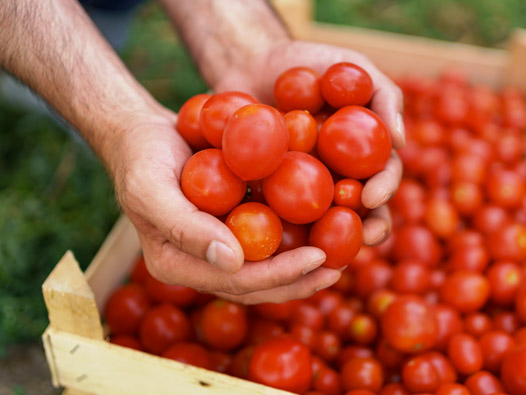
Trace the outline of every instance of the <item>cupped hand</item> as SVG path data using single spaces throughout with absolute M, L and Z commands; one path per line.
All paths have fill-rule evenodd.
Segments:
M 273 93 L 274 82 L 283 71 L 296 66 L 304 66 L 312 68 L 322 75 L 329 66 L 335 63 L 346 61 L 356 64 L 366 70 L 372 78 L 374 86 L 374 94 L 370 104 L 371 109 L 383 120 L 389 130 L 394 148 L 398 149 L 403 147 L 405 143 L 405 133 L 402 115 L 403 107 L 403 97 L 400 89 L 386 76 L 381 72 L 363 55 L 349 49 L 323 44 L 301 41 L 286 40 L 276 44 L 270 51 L 266 51 L 253 58 L 249 65 L 242 70 L 234 69 L 229 69 L 215 87 L 215 91 L 238 90 L 249 93 L 265 103 L 274 104 Z M 384 170 L 370 178 L 365 184 L 362 194 L 362 202 L 366 207 L 371 209 L 370 213 L 364 221 L 364 243 L 370 245 L 377 245 L 387 238 L 391 231 L 391 221 L 389 209 L 385 204 L 397 191 L 402 175 L 402 165 L 399 157 L 393 150 Z
M 211 293 L 230 300 L 248 304 L 266 302 L 280 302 L 308 297 L 318 290 L 331 285 L 339 279 L 341 271 L 318 267 L 325 261 L 325 254 L 318 248 L 304 247 L 258 262 L 245 262 L 240 244 L 225 224 L 213 216 L 199 210 L 185 198 L 179 186 L 179 180 L 184 164 L 191 154 L 190 149 L 175 130 L 176 114 L 164 110 L 158 115 L 149 115 L 146 120 L 132 120 L 127 132 L 120 137 L 109 167 L 114 179 L 117 197 L 126 213 L 137 229 L 147 266 L 152 275 L 167 283 L 184 285 L 206 293 Z

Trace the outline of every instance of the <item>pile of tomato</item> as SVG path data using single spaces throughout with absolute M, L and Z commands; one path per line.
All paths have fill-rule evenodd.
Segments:
M 471 85 L 463 75 L 452 72 L 433 80 L 410 78 L 397 81 L 404 92 L 407 145 L 399 152 L 404 164 L 404 176 L 398 192 L 389 204 L 393 215 L 393 234 L 377 247 L 361 246 L 355 258 L 339 261 L 333 267 L 349 264 L 336 284 L 307 299 L 278 304 L 244 306 L 199 293 L 187 287 L 160 283 L 149 274 L 142 258 L 133 269 L 130 282 L 116 290 L 106 306 L 105 315 L 111 342 L 300 394 L 393 395 L 418 394 L 458 395 L 526 394 L 526 101 L 523 93 L 510 88 L 495 91 L 485 86 Z M 233 173 L 242 180 L 243 196 L 233 199 L 230 208 L 213 214 L 221 217 L 243 206 L 243 202 L 267 202 L 272 211 L 280 213 L 267 200 L 273 195 L 259 182 Z M 361 181 L 369 176 L 342 174 L 319 152 L 312 151 L 317 139 L 303 151 L 332 170 L 330 188 L 343 179 L 351 186 L 345 190 L 360 191 Z M 293 218 L 281 219 L 284 236 L 289 228 L 302 228 L 300 242 L 283 247 L 288 236 L 275 248 L 292 248 L 309 243 L 309 224 Z M 305 113 L 324 127 L 333 112 L 319 104 Z M 366 213 L 355 193 L 341 206 L 362 216 Z M 194 109 L 191 118 L 194 129 L 200 113 Z M 190 141 L 194 150 L 206 149 L 209 143 L 201 147 Z M 229 149 L 223 136 L 221 153 Z M 287 162 L 287 150 L 278 168 Z M 202 98 L 202 106 L 211 97 Z

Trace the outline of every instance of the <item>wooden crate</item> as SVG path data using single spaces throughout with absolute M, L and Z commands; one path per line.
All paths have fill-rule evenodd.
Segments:
M 68 251 L 43 284 L 43 292 L 49 315 L 50 324 L 42 336 L 54 386 L 65 386 L 67 393 L 121 394 L 172 393 L 191 394 L 283 394 L 287 393 L 253 383 L 111 344 L 105 340 L 100 314 L 108 298 L 116 287 L 124 280 L 140 253 L 140 246 L 134 228 L 126 217 L 121 217 L 86 271 L 82 273 L 72 253 Z M 445 68 L 453 66 L 468 73 L 472 81 L 497 86 L 509 84 L 526 89 L 526 31 L 519 30 L 512 36 L 508 50 L 491 49 L 341 26 L 335 26 L 312 21 L 312 2 L 305 0 L 274 0 L 275 5 L 296 38 L 324 42 L 351 47 L 365 54 L 387 74 L 395 77 L 405 74 L 433 76 Z

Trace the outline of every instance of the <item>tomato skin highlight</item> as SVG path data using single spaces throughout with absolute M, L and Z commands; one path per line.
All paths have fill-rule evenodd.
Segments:
M 382 120 L 371 111 L 363 107 L 355 106 L 347 106 L 342 108 L 328 118 L 324 123 L 319 133 L 317 146 L 318 152 L 323 161 L 330 169 L 343 176 L 358 179 L 365 179 L 377 173 L 383 169 L 391 153 L 391 139 L 387 129 Z
M 361 247 L 363 238 L 363 228 L 361 219 L 354 211 L 345 207 L 332 207 L 319 219 L 314 223 L 309 236 L 309 245 L 322 249 L 326 253 L 327 258 L 323 266 L 331 268 L 338 268 L 349 264 Z

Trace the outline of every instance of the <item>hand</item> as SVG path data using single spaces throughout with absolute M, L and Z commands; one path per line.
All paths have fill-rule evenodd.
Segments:
M 402 116 L 403 104 L 403 98 L 400 89 L 365 57 L 357 52 L 344 48 L 321 44 L 299 41 L 291 41 L 287 39 L 275 45 L 270 51 L 260 54 L 241 70 L 231 68 L 215 86 L 215 91 L 236 90 L 244 91 L 251 94 L 263 102 L 273 104 L 273 83 L 281 73 L 287 69 L 296 66 L 306 66 L 318 71 L 321 75 L 332 64 L 345 61 L 357 64 L 366 70 L 373 80 L 375 92 L 371 102 L 371 109 L 382 118 L 390 132 L 394 148 L 399 149 L 405 145 L 405 134 Z M 375 245 L 381 243 L 390 234 L 392 225 L 389 210 L 385 204 L 394 194 L 397 190 L 402 176 L 402 165 L 397 153 L 393 150 L 384 170 L 370 178 L 365 185 L 362 194 L 362 203 L 372 211 L 364 221 L 364 244 Z
M 260 262 L 243 262 L 243 252 L 236 238 L 222 222 L 211 215 L 200 211 L 185 198 L 179 186 L 179 179 L 184 164 L 191 154 L 190 150 L 175 130 L 176 114 L 163 110 L 157 115 L 149 115 L 146 120 L 133 120 L 118 142 L 109 167 L 113 174 L 118 198 L 124 210 L 137 229 L 148 269 L 158 279 L 168 283 L 184 285 L 231 300 L 247 304 L 266 302 L 281 302 L 309 297 L 319 289 L 333 284 L 341 275 L 340 271 L 326 268 L 318 268 L 325 259 L 325 254 L 315 247 L 303 247 Z

